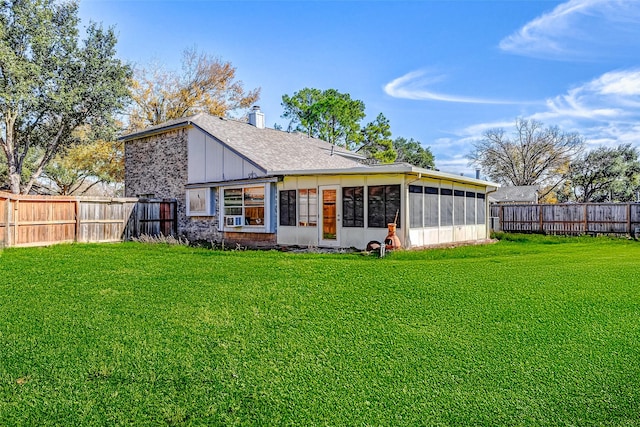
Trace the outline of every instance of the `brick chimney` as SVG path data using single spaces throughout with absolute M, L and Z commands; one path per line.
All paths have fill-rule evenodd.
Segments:
M 251 111 L 249 114 L 249 123 L 257 128 L 262 129 L 266 128 L 265 127 L 265 114 L 260 111 L 260 107 L 256 105 L 254 106 L 253 106 Z

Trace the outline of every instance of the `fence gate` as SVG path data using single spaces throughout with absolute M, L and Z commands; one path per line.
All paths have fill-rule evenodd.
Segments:
M 173 236 L 177 235 L 177 201 L 174 199 L 139 199 L 135 206 L 131 215 L 125 231 L 124 238 L 126 240 L 139 237 L 142 235 L 156 236 L 160 235 L 169 236 Z

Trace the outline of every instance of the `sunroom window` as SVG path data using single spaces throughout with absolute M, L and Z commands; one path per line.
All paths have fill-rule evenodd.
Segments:
M 396 222 L 398 229 L 401 225 L 400 220 L 402 216 L 400 213 L 401 199 L 400 185 L 382 185 L 378 186 L 368 186 L 368 227 L 373 228 L 386 228 L 389 223 Z
M 301 226 L 317 226 L 317 214 L 318 206 L 317 189 L 299 189 L 299 209 L 300 213 L 299 224 Z
M 342 205 L 343 213 L 343 227 L 364 227 L 364 187 L 343 187 L 343 201 Z

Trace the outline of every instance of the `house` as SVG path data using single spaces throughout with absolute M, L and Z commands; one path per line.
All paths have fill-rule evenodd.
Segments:
M 264 114 L 255 106 L 249 117 L 249 123 L 203 114 L 178 119 L 121 137 L 125 144 L 125 194 L 134 197 L 174 198 L 178 200 L 178 232 L 191 240 L 222 241 L 251 246 L 270 246 L 285 245 L 365 248 L 369 241 L 382 241 L 386 236 L 388 223 L 397 223 L 397 233 L 404 248 L 412 248 L 446 243 L 484 240 L 488 237 L 487 194 L 498 188 L 495 184 L 481 180 L 419 168 L 406 164 L 368 165 L 360 155 L 300 133 L 291 133 L 265 128 Z
M 489 196 L 489 203 L 508 204 L 534 204 L 538 203 L 539 193 L 539 186 L 512 186 L 508 187 L 500 187 Z

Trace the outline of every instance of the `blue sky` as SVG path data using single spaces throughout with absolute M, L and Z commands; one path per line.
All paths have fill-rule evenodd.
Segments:
M 590 147 L 628 143 L 640 147 L 640 1 L 593 0 L 549 1 L 236 1 L 80 0 L 80 15 L 85 23 L 91 20 L 115 27 L 119 36 L 118 55 L 133 66 L 145 66 L 156 60 L 169 69 L 178 69 L 182 51 L 189 46 L 231 62 L 237 69 L 237 75 L 248 89 L 262 87 L 260 103 L 269 127 L 276 123 L 287 126 L 282 114 L 281 97 L 307 87 L 323 89 L 334 88 L 364 102 L 368 121 L 381 112 L 390 120 L 393 136 L 417 139 L 434 152 L 439 170 L 473 175 L 466 157 L 473 141 L 489 128 L 501 127 L 510 132 L 517 117 L 530 118 L 584 135 Z

